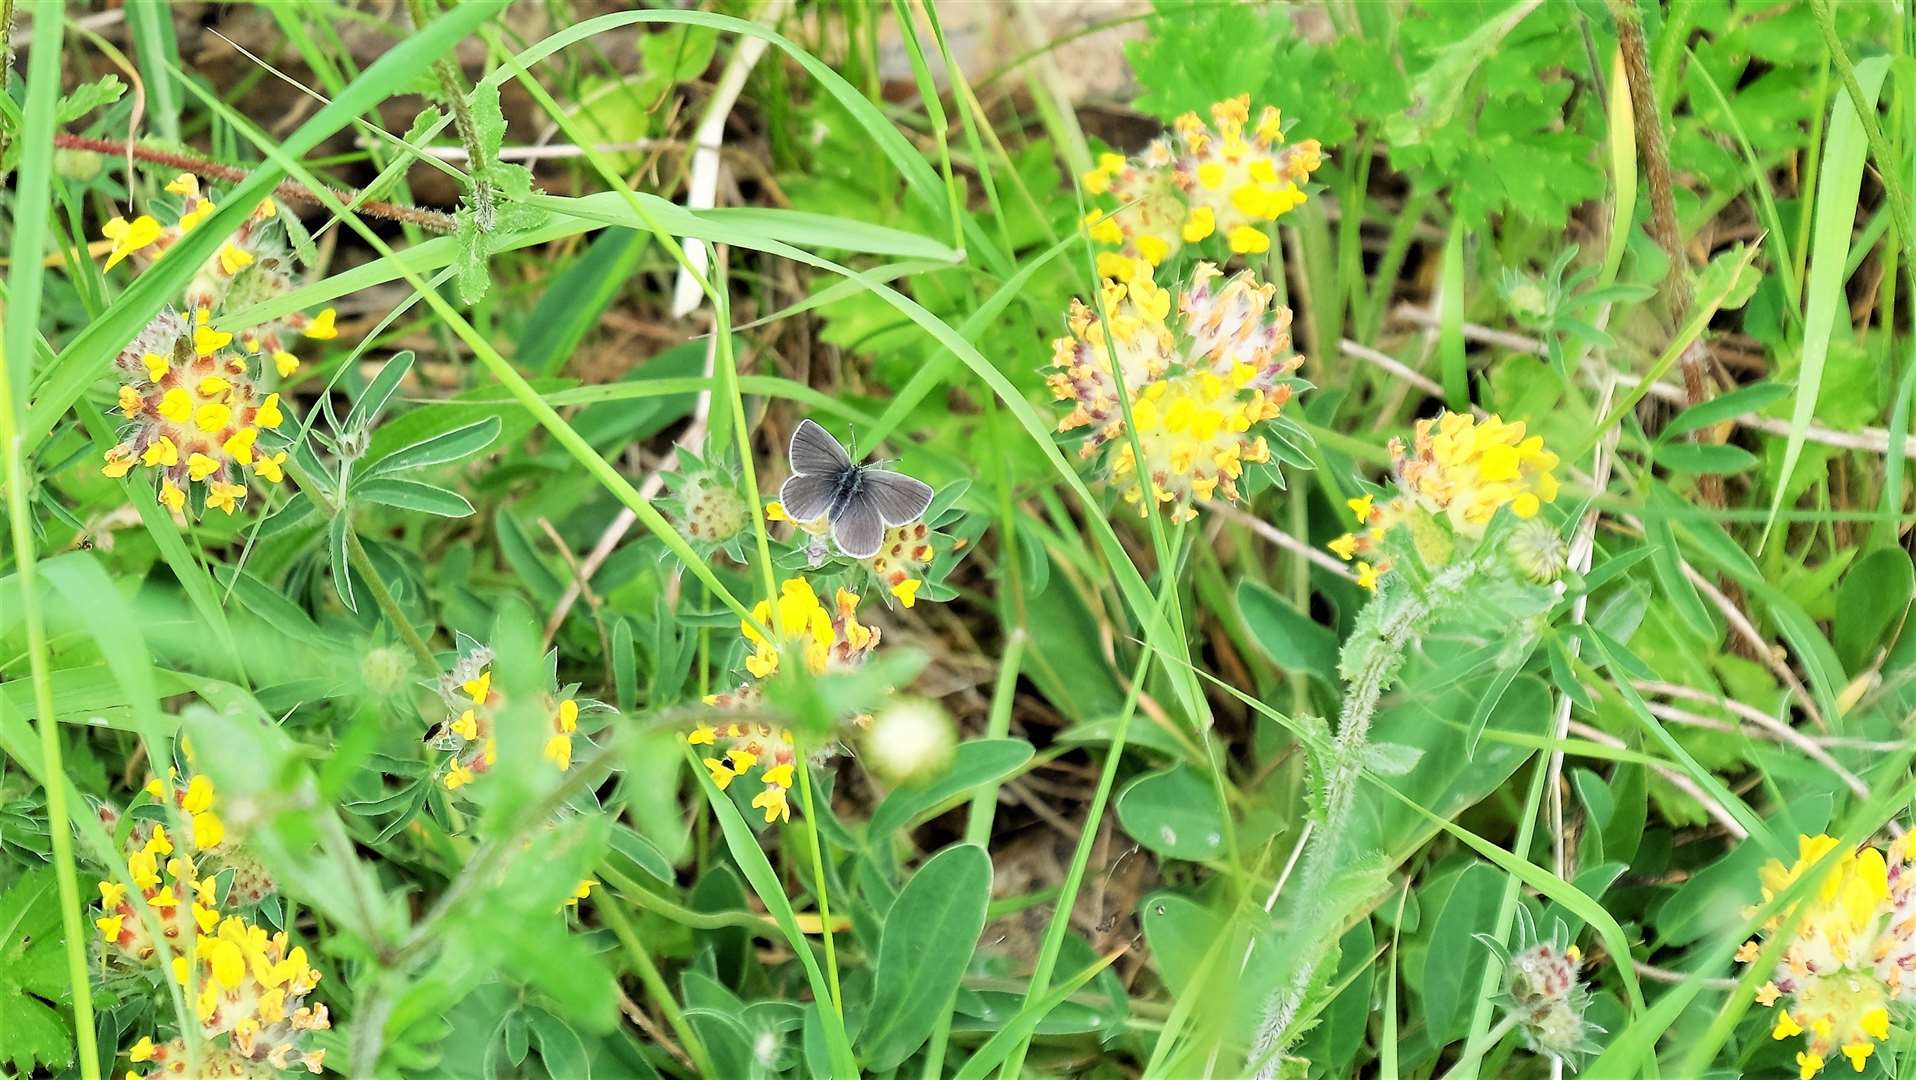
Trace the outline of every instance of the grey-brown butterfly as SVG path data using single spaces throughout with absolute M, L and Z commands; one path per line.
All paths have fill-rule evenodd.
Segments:
M 786 515 L 796 522 L 810 522 L 826 517 L 832 539 L 843 554 L 854 559 L 867 559 L 879 552 L 886 529 L 913 523 L 925 513 L 933 496 L 933 488 L 914 478 L 876 466 L 856 464 L 844 447 L 817 423 L 807 419 L 800 423 L 791 437 L 789 456 L 793 475 L 781 487 L 780 496 Z

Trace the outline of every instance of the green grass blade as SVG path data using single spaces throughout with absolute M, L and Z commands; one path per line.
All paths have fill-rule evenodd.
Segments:
M 1849 309 L 1841 272 L 1848 258 L 1868 145 L 1857 109 L 1874 110 L 1877 95 L 1889 70 L 1889 58 L 1875 57 L 1857 65 L 1856 74 L 1868 101 L 1855 104 L 1846 92 L 1836 98 L 1832 106 L 1814 210 L 1815 227 L 1805 288 L 1807 298 L 1800 368 L 1788 435 L 1769 514 L 1756 550 L 1764 549 L 1790 488 L 1791 479 L 1805 443 L 1807 429 L 1813 419 L 1828 357 L 1831 335 L 1839 313 L 1847 319 Z

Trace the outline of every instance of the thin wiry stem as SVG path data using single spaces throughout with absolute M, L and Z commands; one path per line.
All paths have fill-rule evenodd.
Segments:
M 251 171 L 186 151 L 66 134 L 55 134 L 54 145 L 62 149 L 89 151 L 118 158 L 129 156 L 133 159 L 235 184 L 246 181 Z M 456 231 L 456 223 L 451 215 L 438 211 L 373 200 L 357 203 L 357 212 L 374 217 L 413 224 L 433 233 L 448 234 Z M 274 189 L 275 199 L 318 206 L 321 201 L 301 183 L 288 179 Z M 341 202 L 351 203 L 359 196 L 347 190 L 328 187 L 329 191 Z

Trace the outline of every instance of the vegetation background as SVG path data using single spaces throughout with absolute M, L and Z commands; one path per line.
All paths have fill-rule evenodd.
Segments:
M 1912 791 L 1909 505 L 1916 22 L 1894 2 L 1423 0 L 1281 4 L 721 0 L 654 9 L 565 1 L 90 5 L 1 0 L 8 67 L 0 109 L 6 260 L 0 426 L 9 535 L 0 574 L 0 1075 L 34 1077 L 321 1071 L 349 1076 L 1562 1076 L 1902 1076 L 1916 1035 L 1899 983 L 1776 1008 L 1772 968 L 1823 923 L 1816 890 L 1850 889 L 1850 851 L 1900 835 Z M 1128 506 L 1107 458 L 1081 461 L 1045 381 L 1074 296 L 1102 307 L 1087 209 L 1124 212 L 1088 175 L 1239 94 L 1325 156 L 1257 252 L 1201 238 L 1189 250 L 1269 282 L 1303 360 L 1264 467 L 1181 523 Z M 1542 554 L 1561 586 L 1478 590 L 1394 635 L 1378 621 L 1429 584 L 1403 559 L 1375 595 L 1326 547 L 1395 490 L 1414 420 L 1475 409 L 1526 425 L 1560 458 Z M 804 416 L 938 489 L 921 538 L 890 567 L 808 558 L 809 534 L 764 515 Z M 227 354 L 251 382 L 190 390 L 260 418 L 208 485 L 117 457 L 122 427 L 173 374 L 141 360 L 165 308 L 180 310 L 178 365 Z M 1536 944 L 1553 942 L 1573 1026 L 1539 1026 Z M 1368 664 L 1387 666 L 1368 747 L 1338 739 Z M 796 624 L 837 650 L 813 671 L 777 640 Z M 1328 853 L 1315 890 L 1284 889 L 1314 841 Z M 1869 933 L 1909 935 L 1887 891 Z M 729 724 L 769 725 L 749 761 Z M 816 607 L 780 582 L 816 581 Z

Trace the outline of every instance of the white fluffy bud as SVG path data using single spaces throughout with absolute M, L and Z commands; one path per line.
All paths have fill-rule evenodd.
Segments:
M 904 782 L 937 772 L 950 761 L 956 742 L 956 734 L 951 720 L 937 704 L 919 699 L 904 699 L 892 703 L 876 716 L 863 737 L 863 758 L 873 772 L 888 782 Z

